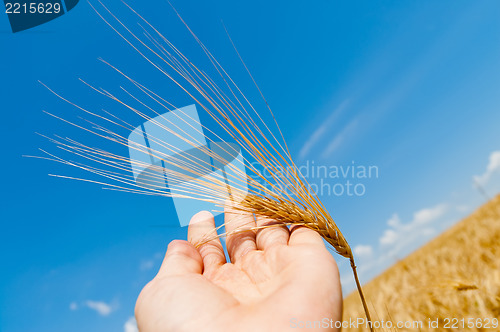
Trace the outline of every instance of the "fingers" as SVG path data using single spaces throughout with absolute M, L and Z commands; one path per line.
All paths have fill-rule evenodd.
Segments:
M 271 219 L 266 218 L 262 216 L 256 215 L 256 223 L 258 227 L 263 226 L 269 226 L 271 227 L 263 228 L 259 229 L 256 234 L 256 245 L 259 250 L 264 250 L 268 249 L 273 246 L 278 245 L 287 245 L 289 237 L 289 231 L 286 225 L 277 222 Z
M 325 246 L 322 237 L 315 231 L 302 225 L 291 226 L 290 237 L 288 243 L 290 246 L 306 244 L 305 245 Z
M 256 244 L 256 236 L 254 231 L 249 229 L 256 226 L 253 214 L 240 211 L 234 208 L 231 202 L 226 202 L 225 209 L 225 225 L 227 236 L 226 245 L 231 262 L 235 263 L 239 259 L 249 252 L 257 249 Z
M 201 256 L 203 263 L 203 273 L 209 273 L 215 269 L 226 263 L 224 251 L 219 238 L 215 237 L 217 234 L 215 228 L 214 216 L 209 211 L 201 211 L 192 218 L 188 228 L 188 241 L 195 246 L 199 245 L 198 250 Z M 210 238 L 211 240 L 207 242 Z
M 165 257 L 158 273 L 156 277 L 191 274 L 198 274 L 202 273 L 203 265 L 202 259 L 197 249 L 189 242 L 180 240 L 174 240 L 169 245 Z

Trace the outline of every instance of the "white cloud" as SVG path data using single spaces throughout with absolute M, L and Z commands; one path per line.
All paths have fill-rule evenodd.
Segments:
M 394 243 L 398 240 L 399 234 L 395 231 L 392 229 L 389 229 L 385 230 L 379 241 L 382 245 L 390 245 Z
M 372 256 L 373 252 L 373 250 L 372 246 L 368 245 L 356 245 L 358 246 L 354 247 L 353 251 L 356 256 L 360 258 L 367 258 Z
M 410 239 L 414 240 L 421 236 L 428 236 L 434 233 L 433 227 L 427 226 L 444 215 L 449 209 L 448 205 L 444 204 L 439 204 L 430 208 L 426 208 L 416 211 L 413 215 L 413 219 L 407 223 L 402 223 L 398 215 L 394 214 L 387 222 L 389 228 L 385 230 L 379 240 L 380 244 L 384 246 L 389 246 L 394 245 L 396 250 L 403 247 L 411 242 Z
M 409 223 L 411 224 L 420 225 L 429 223 L 436 220 L 447 212 L 448 208 L 449 207 L 445 204 L 439 204 L 435 206 L 436 207 L 422 209 L 414 213 L 414 218 L 412 222 Z
M 146 271 L 151 270 L 154 266 L 155 262 L 152 260 L 143 260 L 140 264 L 140 270 L 142 271 Z
M 394 227 L 398 227 L 401 223 L 400 219 L 398 215 L 399 214 L 394 213 L 393 215 L 387 222 L 388 225 Z
M 136 321 L 134 317 L 131 317 L 125 322 L 124 327 L 124 332 L 139 332 Z
M 70 310 L 75 311 L 80 309 L 84 307 L 86 307 L 95 311 L 100 315 L 103 316 L 107 316 L 116 309 L 119 305 L 115 300 L 114 304 L 110 304 L 100 301 L 87 300 L 87 301 L 80 303 L 74 302 L 74 301 L 70 303 L 69 308 Z
M 322 123 L 312 134 L 304 144 L 301 149 L 299 153 L 299 157 L 304 158 L 310 151 L 314 146 L 327 131 L 330 126 L 339 118 L 342 112 L 348 104 L 348 100 L 345 100 L 338 106 L 326 120 L 322 122 Z
M 481 175 L 475 175 L 473 178 L 476 184 L 480 184 L 478 185 L 485 186 L 489 182 L 493 174 L 499 171 L 500 171 L 500 151 L 494 151 L 490 154 L 489 158 L 489 162 L 487 166 L 486 171 Z
M 108 316 L 113 310 L 112 306 L 104 302 L 89 300 L 85 302 L 85 305 L 89 308 L 96 311 L 96 312 L 102 316 Z
M 139 267 L 140 271 L 148 271 L 154 268 L 163 259 L 164 255 L 165 254 L 161 252 L 157 252 L 151 257 L 146 259 L 142 259 L 140 262 Z

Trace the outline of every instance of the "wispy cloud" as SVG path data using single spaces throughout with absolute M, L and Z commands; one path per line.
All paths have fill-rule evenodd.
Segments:
M 362 259 L 371 257 L 373 253 L 373 247 L 369 245 L 356 245 L 358 246 L 354 247 L 353 251 L 356 256 Z
M 356 118 L 350 122 L 330 141 L 324 150 L 322 154 L 322 158 L 326 158 L 330 157 L 335 150 L 337 150 L 348 137 L 352 136 L 357 128 L 359 122 L 359 118 Z
M 150 270 L 154 267 L 155 263 L 154 260 L 142 260 L 139 267 L 141 271 L 146 271 Z
M 340 118 L 341 115 L 346 108 L 350 100 L 345 100 L 338 106 L 326 120 L 322 122 L 320 126 L 313 132 L 305 142 L 301 149 L 299 153 L 299 158 L 304 158 L 308 155 L 310 151 L 320 140 L 336 120 Z
M 124 327 L 124 332 L 139 332 L 136 321 L 134 317 L 131 317 L 125 322 Z
M 500 171 L 500 151 L 494 151 L 490 154 L 489 158 L 489 162 L 484 173 L 480 175 L 475 175 L 473 178 L 476 184 L 483 186 L 487 185 L 488 183 L 491 179 L 494 174 Z
M 163 253 L 159 252 L 158 252 L 153 255 L 153 257 L 145 259 L 142 259 L 139 265 L 140 272 L 141 271 L 148 271 L 154 268 L 162 259 L 164 255 Z
M 114 304 L 111 304 L 101 301 L 88 300 L 84 302 L 78 303 L 74 301 L 70 303 L 69 308 L 72 312 L 73 311 L 79 310 L 83 308 L 88 308 L 94 311 L 100 315 L 103 316 L 108 316 L 119 306 L 116 300 Z
M 113 307 L 109 304 L 101 301 L 95 301 L 89 300 L 85 302 L 85 306 L 97 312 L 99 315 L 104 316 L 108 316 L 113 311 Z
M 426 208 L 416 211 L 413 215 L 413 219 L 407 223 L 402 223 L 398 215 L 399 214 L 394 214 L 387 222 L 388 227 L 379 239 L 380 244 L 387 247 L 394 246 L 391 251 L 396 252 L 403 247 L 407 246 L 410 242 L 409 239 L 415 239 L 424 236 L 433 234 L 433 229 L 429 224 L 443 216 L 448 210 L 448 205 L 444 204 L 439 204 L 430 208 Z

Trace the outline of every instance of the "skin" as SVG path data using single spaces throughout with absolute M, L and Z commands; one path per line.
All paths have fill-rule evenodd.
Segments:
M 140 332 L 187 331 L 296 331 L 299 323 L 319 321 L 325 318 L 337 321 L 342 319 L 342 297 L 339 274 L 335 260 L 326 248 L 322 239 L 317 233 L 304 227 L 292 227 L 290 231 L 285 225 L 279 225 L 256 231 L 251 230 L 227 236 L 226 245 L 231 262 L 226 262 L 224 251 L 219 239 L 215 239 L 196 248 L 195 244 L 202 242 L 207 233 L 214 230 L 214 218 L 209 212 L 203 211 L 192 217 L 188 230 L 188 241 L 174 240 L 169 244 L 163 263 L 156 277 L 144 287 L 136 303 L 135 314 Z M 254 219 L 253 215 L 246 215 L 226 205 L 225 212 L 225 227 L 229 234 L 232 230 L 274 224 L 272 220 L 260 218 Z

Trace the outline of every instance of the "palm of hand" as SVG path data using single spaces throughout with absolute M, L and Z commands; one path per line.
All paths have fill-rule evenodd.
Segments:
M 214 228 L 213 216 L 203 211 L 192 219 L 197 222 L 190 225 L 188 237 L 190 241 L 173 241 L 170 245 L 159 273 L 142 291 L 136 307 L 137 320 L 141 332 L 182 331 L 280 331 L 291 329 L 300 322 L 319 321 L 324 318 L 340 320 L 342 299 L 337 266 L 333 258 L 326 249 L 321 238 L 317 233 L 303 227 L 296 228 L 290 233 L 285 226 L 266 228 L 256 233 L 252 231 L 229 235 L 227 239 L 228 252 L 232 263 L 227 263 L 219 239 L 213 240 L 196 249 L 191 243 L 198 243 L 203 235 Z M 226 231 L 240 229 L 242 225 L 252 226 L 250 216 L 235 218 L 235 213 L 226 212 Z M 269 222 L 257 219 L 257 226 Z

